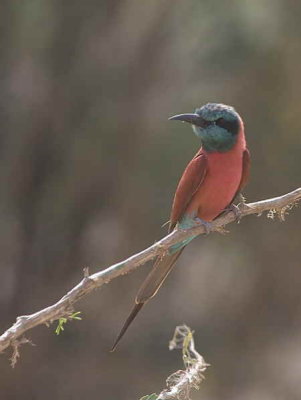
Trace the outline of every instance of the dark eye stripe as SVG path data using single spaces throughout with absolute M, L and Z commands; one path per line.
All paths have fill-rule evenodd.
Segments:
M 210 121 L 208 121 L 204 119 L 201 117 L 199 117 L 198 126 L 203 127 L 201 128 L 205 128 L 212 124 L 212 122 Z
M 218 118 L 220 119 L 216 120 L 216 125 L 217 125 L 225 129 L 229 132 L 234 135 L 238 134 L 239 128 L 239 122 L 237 119 L 229 121 L 230 120 L 226 120 L 223 118 Z

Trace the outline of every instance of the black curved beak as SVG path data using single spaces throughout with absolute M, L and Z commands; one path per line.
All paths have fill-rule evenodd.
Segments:
M 169 120 L 177 120 L 185 122 L 187 122 L 194 125 L 201 126 L 203 120 L 202 119 L 198 114 L 194 113 L 187 113 L 185 114 L 181 114 L 170 117 Z

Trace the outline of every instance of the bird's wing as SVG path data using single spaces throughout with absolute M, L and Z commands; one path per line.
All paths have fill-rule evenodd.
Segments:
M 182 218 L 189 203 L 197 190 L 202 183 L 206 175 L 207 169 L 207 158 L 201 148 L 187 166 L 181 178 L 179 183 L 174 197 L 170 220 L 169 232 L 173 229 L 178 221 Z
M 229 205 L 231 205 L 235 200 L 241 193 L 242 189 L 244 188 L 247 183 L 249 179 L 250 171 L 250 153 L 248 149 L 245 149 L 243 153 L 242 164 L 242 174 L 239 186 L 232 200 Z
M 250 154 L 248 149 L 245 149 L 243 154 L 242 167 L 242 175 L 237 194 L 244 188 L 247 183 L 249 179 L 250 169 Z

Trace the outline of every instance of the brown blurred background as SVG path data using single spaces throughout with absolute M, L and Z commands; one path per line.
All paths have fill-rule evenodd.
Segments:
M 235 106 L 244 119 L 252 161 L 251 181 L 245 193 L 249 202 L 281 194 L 300 186 L 301 74 L 301 2 L 285 0 L 262 1 L 174 0 L 22 1 L 2 0 L 0 16 L 1 71 L 0 80 L 1 121 L 0 146 L 0 269 L 0 326 L 2 332 L 13 323 L 17 315 L 29 314 L 53 303 L 82 278 L 84 265 L 95 272 L 144 248 L 166 233 L 160 226 L 168 219 L 173 194 L 183 169 L 200 144 L 188 126 L 166 121 L 169 115 L 191 111 L 207 102 L 222 102 Z M 231 224 L 229 234 L 196 239 L 188 248 L 159 294 L 143 311 L 113 355 L 108 351 L 131 306 L 138 287 L 150 266 L 145 266 L 135 273 L 115 280 L 76 305 L 76 310 L 82 311 L 83 321 L 69 323 L 60 337 L 54 335 L 55 325 L 36 328 L 27 335 L 37 346 L 23 346 L 20 360 L 13 371 L 9 365 L 9 351 L 1 356 L 0 399 L 84 399 L 133 400 L 163 388 L 166 376 L 182 366 L 180 353 L 169 353 L 167 344 L 176 326 L 184 322 L 194 329 L 197 348 L 211 365 L 200 391 L 194 393 L 193 398 L 214 400 L 301 399 L 301 292 L 300 237 L 301 211 L 297 207 L 284 223 L 253 217 L 245 218 L 240 225 Z

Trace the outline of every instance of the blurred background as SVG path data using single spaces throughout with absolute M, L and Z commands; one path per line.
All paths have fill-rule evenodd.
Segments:
M 173 194 L 182 171 L 200 145 L 188 125 L 167 122 L 167 118 L 175 113 L 189 112 L 208 102 L 223 102 L 234 106 L 244 119 L 252 161 L 251 180 L 245 192 L 248 202 L 282 194 L 300 186 L 301 34 L 301 2 L 285 0 L 262 1 L 174 0 L 135 0 L 61 1 L 29 0 L 21 2 L 2 0 L 0 19 L 1 66 L 0 79 L 0 191 L 0 269 L 0 326 L 3 333 L 15 320 L 16 316 L 34 312 L 55 302 L 83 277 L 83 267 L 89 266 L 91 274 L 123 259 L 151 244 L 167 232 L 161 225 L 168 220 Z M 2 399 L 93 399 L 132 400 L 163 389 L 167 376 L 182 366 L 180 353 L 167 351 L 175 326 L 184 322 L 194 329 L 197 349 L 211 365 L 199 392 L 193 393 L 193 399 L 226 400 L 301 399 L 301 295 L 300 236 L 301 213 L 299 208 L 292 210 L 285 223 L 252 216 L 230 226 L 228 235 L 211 234 L 191 243 L 157 297 L 145 307 L 114 354 L 108 352 L 131 307 L 137 290 L 151 264 L 134 273 L 114 280 L 76 305 L 76 311 L 81 311 L 84 320 L 68 323 L 63 334 L 55 336 L 55 324 L 36 328 L 26 334 L 37 346 L 22 346 L 20 360 L 13 371 L 9 364 L 10 350 L 0 356 L 0 394 Z

